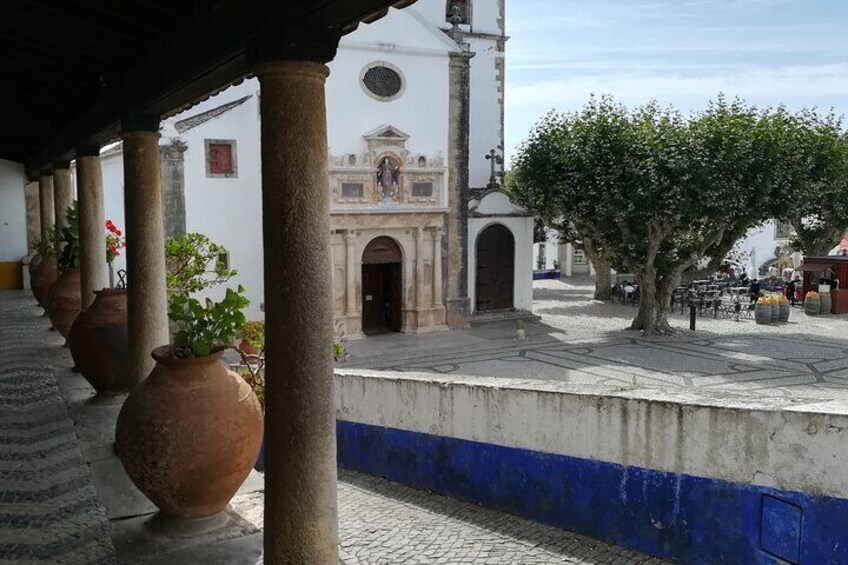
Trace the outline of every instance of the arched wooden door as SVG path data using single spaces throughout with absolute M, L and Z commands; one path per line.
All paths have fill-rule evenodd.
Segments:
M 481 312 L 512 309 L 514 306 L 514 263 L 515 243 L 514 238 L 510 230 L 501 224 L 494 224 L 484 229 L 478 236 L 476 246 L 476 311 Z
M 389 237 L 382 236 L 374 239 L 365 248 L 362 259 L 362 329 L 364 334 L 374 334 L 389 331 L 401 331 L 402 323 L 402 255 L 398 244 Z

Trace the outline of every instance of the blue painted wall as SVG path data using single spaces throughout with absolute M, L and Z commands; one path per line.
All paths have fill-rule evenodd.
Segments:
M 810 565 L 848 565 L 848 500 L 804 494 L 602 462 L 343 421 L 338 421 L 338 465 L 501 510 L 683 563 L 726 564 L 772 564 L 789 562 Z

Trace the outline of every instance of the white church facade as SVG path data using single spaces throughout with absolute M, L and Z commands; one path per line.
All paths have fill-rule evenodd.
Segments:
M 502 178 L 505 0 L 422 0 L 343 37 L 326 85 L 332 256 L 331 275 L 336 328 L 352 338 L 385 331 L 420 332 L 467 326 L 473 314 L 491 311 L 530 310 L 532 298 L 532 216 L 514 204 L 500 188 Z M 163 122 L 160 141 L 166 237 L 197 231 L 228 248 L 230 267 L 239 271 L 235 282 L 244 286 L 252 304 L 247 316 L 260 320 L 264 293 L 262 269 L 259 84 L 250 78 Z M 102 160 L 107 218 L 123 226 L 123 171 L 119 145 L 103 150 Z

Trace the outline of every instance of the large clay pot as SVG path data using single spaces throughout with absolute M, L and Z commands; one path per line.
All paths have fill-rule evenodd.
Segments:
M 46 310 L 46 299 L 50 289 L 58 278 L 58 272 L 55 262 L 52 258 L 45 259 L 38 254 L 29 265 L 30 275 L 30 283 L 33 294 L 39 304 Z
M 247 382 L 220 362 L 221 352 L 201 358 L 177 359 L 170 357 L 170 345 L 154 349 L 153 356 L 157 363 L 150 376 L 130 393 L 119 414 L 116 429 L 116 447 L 118 455 L 132 481 L 165 515 L 181 518 L 200 518 L 212 516 L 222 511 L 246 478 L 257 459 L 263 434 L 263 417 L 259 402 Z
M 81 285 L 79 269 L 63 269 L 57 281 L 51 286 L 46 299 L 46 309 L 54 327 L 63 337 L 67 338 L 74 321 L 81 311 Z
M 127 392 L 131 389 L 128 366 L 129 356 L 127 317 L 127 290 L 104 289 L 95 292 L 96 298 L 90 307 L 81 312 L 72 325 L 68 339 L 69 346 L 75 365 L 86 379 L 99 394 L 111 394 Z

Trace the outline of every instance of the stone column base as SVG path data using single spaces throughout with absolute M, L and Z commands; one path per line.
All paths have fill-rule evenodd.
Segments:
M 435 307 L 419 307 L 412 309 L 404 309 L 403 314 L 404 322 L 402 331 L 405 333 L 426 333 L 448 329 L 445 322 L 446 315 L 444 306 L 437 306 Z
M 461 297 L 459 298 L 450 298 L 446 300 L 446 322 L 448 327 L 452 329 L 470 328 L 470 320 L 471 306 L 469 297 Z

